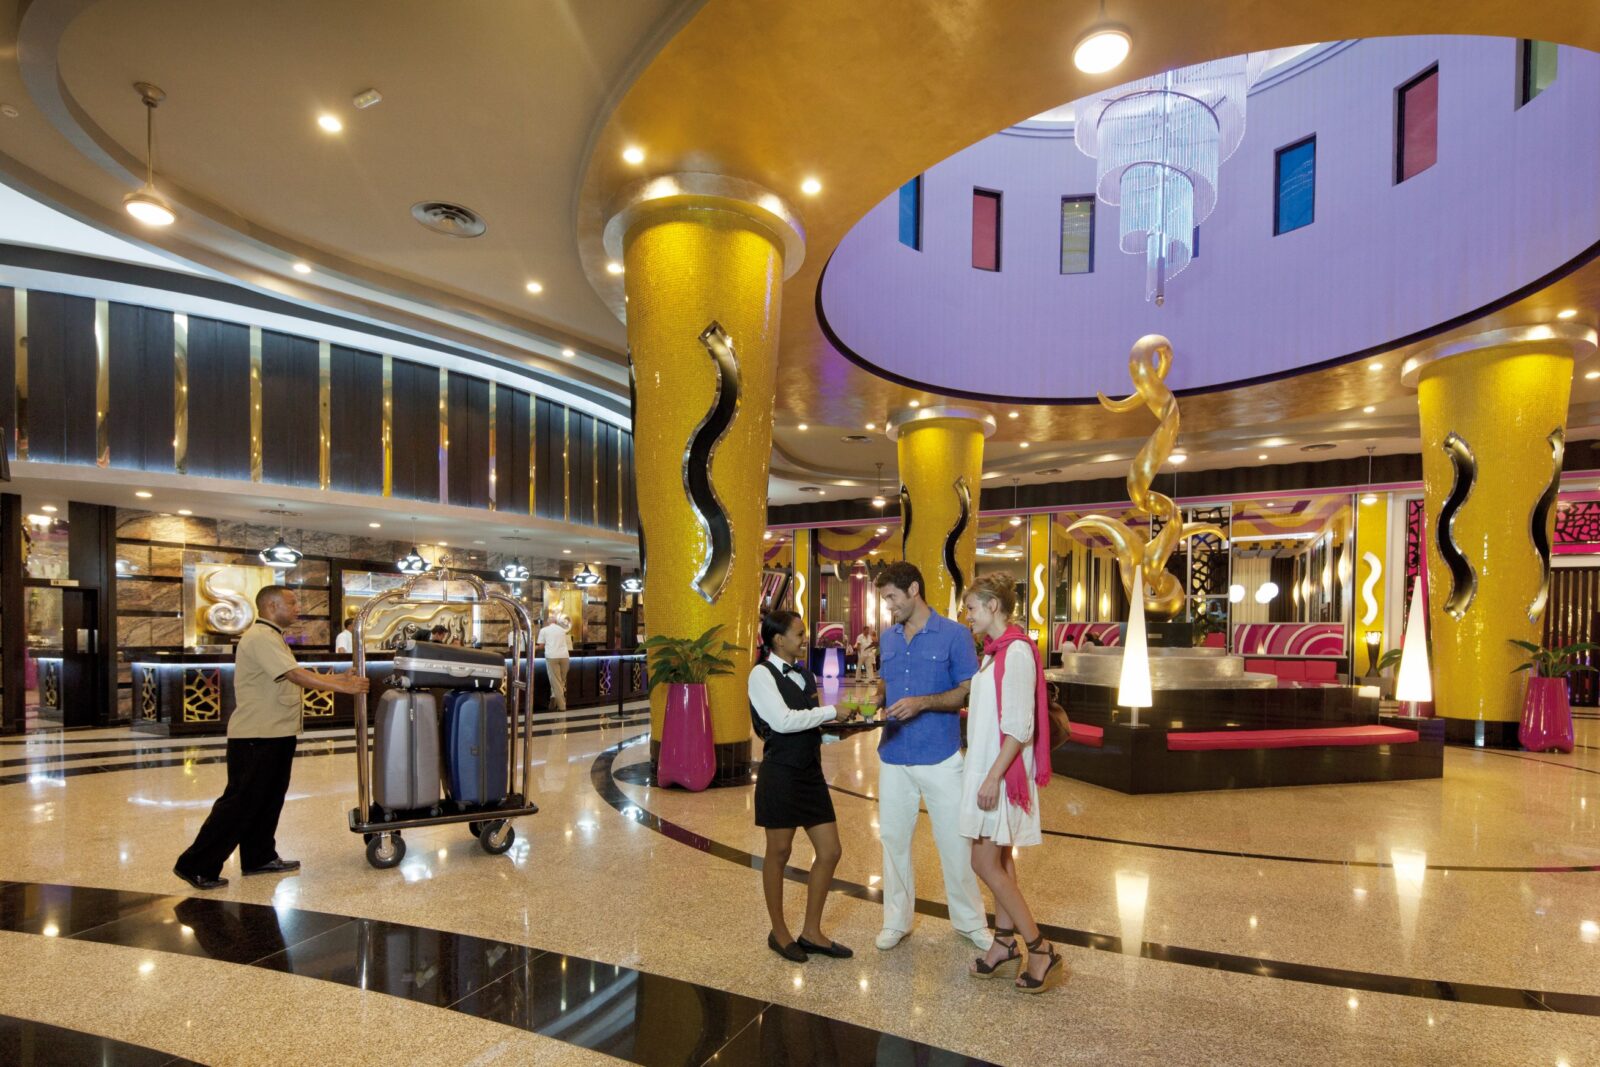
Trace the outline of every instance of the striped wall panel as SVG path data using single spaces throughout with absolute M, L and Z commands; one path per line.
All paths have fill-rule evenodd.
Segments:
M 264 330 L 261 337 L 262 413 L 261 423 L 262 481 L 311 488 L 318 487 L 320 474 L 319 447 L 319 354 L 317 342 Z
M 175 367 L 174 316 L 170 311 L 113 303 L 109 308 L 109 373 L 111 402 L 108 418 L 111 467 L 171 472 L 174 468 Z
M 438 501 L 440 485 L 439 466 L 440 429 L 439 392 L 439 371 L 433 367 L 396 359 L 392 361 L 392 390 L 393 402 L 391 435 L 393 443 L 392 495 L 399 498 Z
M 527 393 L 497 386 L 495 423 L 496 505 L 499 511 L 526 514 L 530 512 L 530 467 L 531 398 Z
M 332 346 L 330 352 L 330 484 L 333 489 L 379 495 L 383 490 L 383 357 L 340 346 Z
M 459 374 L 450 374 L 448 385 L 448 503 L 459 506 L 488 508 L 490 500 L 489 459 L 489 383 Z
M 186 461 L 187 474 L 247 480 L 251 477 L 250 435 L 251 430 L 249 327 L 191 316 L 188 331 L 187 390 L 188 429 Z
M 29 460 L 91 465 L 96 462 L 97 358 L 94 333 L 95 301 L 89 298 L 44 292 L 28 293 L 26 411 Z

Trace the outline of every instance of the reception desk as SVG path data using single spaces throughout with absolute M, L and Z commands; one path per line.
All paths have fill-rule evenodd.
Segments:
M 140 731 L 165 736 L 221 735 L 234 708 L 232 654 L 175 653 L 145 656 L 131 663 L 133 726 Z M 585 650 L 572 653 L 566 687 L 568 708 L 608 706 L 645 697 L 647 689 L 644 653 L 613 650 Z M 302 690 L 302 705 L 305 729 L 354 725 L 354 704 L 351 696 Z M 365 665 L 374 696 L 382 690 L 392 670 L 393 653 L 369 654 Z M 305 668 L 324 672 L 348 670 L 352 657 L 298 652 L 296 657 Z M 535 660 L 534 712 L 549 711 L 550 693 L 543 657 Z

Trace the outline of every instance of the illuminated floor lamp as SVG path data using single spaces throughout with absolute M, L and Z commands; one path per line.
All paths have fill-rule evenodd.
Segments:
M 1363 681 L 1370 680 L 1375 684 L 1381 684 L 1381 678 L 1377 666 L 1383 635 L 1381 630 L 1368 630 L 1365 635 L 1365 641 L 1369 662 L 1369 669 L 1363 677 Z
M 1426 625 L 1424 612 L 1422 579 L 1418 577 L 1414 583 L 1411 604 L 1402 644 L 1402 655 L 1397 677 L 1395 696 L 1402 706 L 1401 713 L 1408 717 L 1422 717 L 1422 705 L 1432 702 L 1431 672 L 1428 658 Z
M 1132 589 L 1130 616 L 1125 640 L 1117 703 L 1132 710 L 1130 726 L 1137 728 L 1141 725 L 1138 720 L 1139 709 L 1152 707 L 1152 690 L 1143 602 L 1144 586 L 1141 567 L 1136 567 Z

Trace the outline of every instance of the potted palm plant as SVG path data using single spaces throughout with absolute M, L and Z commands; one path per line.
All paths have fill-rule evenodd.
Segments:
M 1573 752 L 1574 736 L 1567 682 L 1568 674 L 1596 669 L 1581 659 L 1600 647 L 1592 643 L 1577 643 L 1549 648 L 1530 642 L 1514 639 L 1510 642 L 1530 654 L 1529 660 L 1515 668 L 1513 673 L 1527 671 L 1530 675 L 1518 735 L 1520 744 L 1529 751 L 1556 751 L 1567 753 Z
M 707 788 L 715 774 L 715 753 L 705 684 L 709 678 L 734 673 L 734 662 L 728 656 L 742 649 L 719 638 L 720 624 L 694 639 L 657 635 L 641 644 L 648 657 L 650 690 L 665 684 L 668 688 L 656 775 L 658 785 L 678 784 L 694 792 Z

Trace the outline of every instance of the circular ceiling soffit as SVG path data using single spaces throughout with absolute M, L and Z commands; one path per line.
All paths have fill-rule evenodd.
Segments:
M 786 281 L 798 271 L 805 257 L 806 233 L 799 215 L 784 199 L 758 183 L 711 173 L 686 172 L 641 179 L 626 186 L 609 206 L 603 240 L 606 253 L 614 263 L 623 261 L 625 236 L 630 228 L 646 214 L 663 208 L 680 207 L 731 211 L 752 220 L 768 230 L 784 251 L 783 277 Z
M 997 429 L 997 422 L 991 413 L 979 409 L 950 405 L 932 405 L 914 409 L 908 408 L 896 412 L 890 416 L 887 426 L 887 435 L 892 440 L 897 440 L 903 430 L 913 424 L 946 420 L 965 421 L 977 424 L 985 438 L 993 436 Z
M 1550 325 L 1522 326 L 1489 331 L 1440 344 L 1407 359 L 1402 366 L 1401 381 L 1406 387 L 1416 387 L 1423 367 L 1454 357 L 1493 347 L 1506 347 L 1570 352 L 1576 362 L 1581 362 L 1594 356 L 1600 344 L 1600 336 L 1594 328 L 1575 323 L 1557 323 Z
M 475 211 L 462 205 L 441 201 L 421 201 L 412 206 L 411 215 L 420 224 L 431 231 L 456 238 L 475 238 L 483 235 L 487 228 L 486 222 Z

